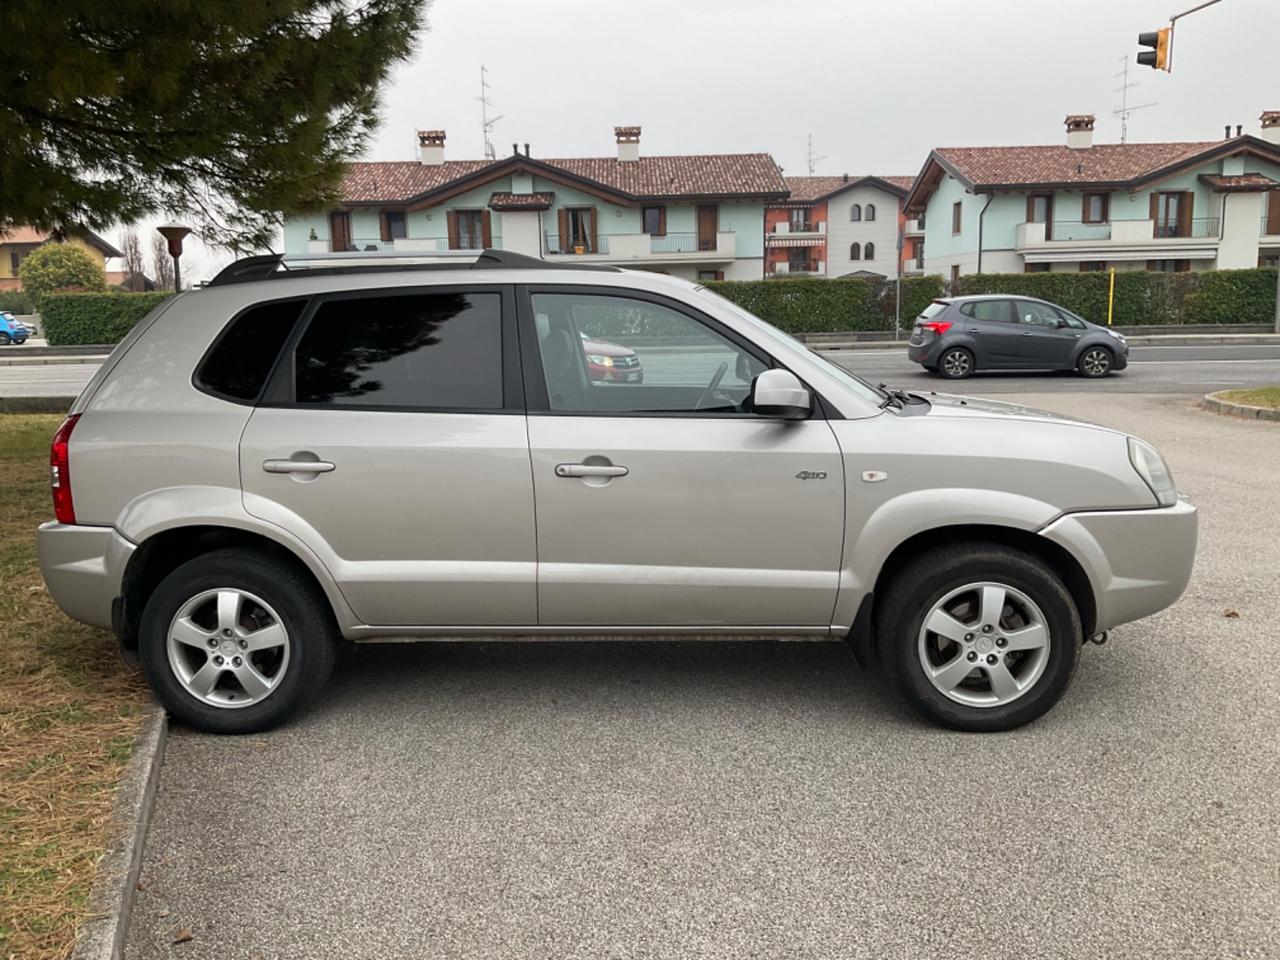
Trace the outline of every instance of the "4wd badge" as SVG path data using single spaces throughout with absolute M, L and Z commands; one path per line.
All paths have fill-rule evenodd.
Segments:
M 803 470 L 795 475 L 796 479 L 802 480 L 822 480 L 827 478 L 827 472 L 823 471 L 813 471 Z

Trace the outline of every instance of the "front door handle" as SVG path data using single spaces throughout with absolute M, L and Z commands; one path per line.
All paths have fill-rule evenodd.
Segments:
M 264 461 L 262 465 L 265 472 L 276 474 L 294 473 L 311 474 L 318 474 L 331 472 L 335 470 L 335 463 L 317 460 L 269 459 Z
M 563 463 L 555 466 L 555 473 L 558 477 L 567 478 L 609 478 L 626 476 L 629 472 L 628 467 L 616 465 L 605 465 L 581 463 Z
M 1033 335 L 1031 331 L 1026 331 L 1021 334 L 1021 336 L 1025 337 L 1029 337 Z
M 969 329 L 968 327 L 968 332 L 973 333 L 979 333 L 980 329 L 976 327 L 970 327 Z

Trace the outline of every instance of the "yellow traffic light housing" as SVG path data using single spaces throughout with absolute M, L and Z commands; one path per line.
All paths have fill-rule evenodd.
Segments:
M 1138 52 L 1137 59 L 1138 64 L 1149 66 L 1155 69 L 1169 71 L 1170 50 L 1172 39 L 1172 27 L 1167 27 L 1158 30 L 1139 34 L 1138 41 L 1140 46 L 1152 49 Z

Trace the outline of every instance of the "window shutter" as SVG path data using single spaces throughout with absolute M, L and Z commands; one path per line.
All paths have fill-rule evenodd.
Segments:
M 559 252 L 566 253 L 571 249 L 571 244 L 569 220 L 569 211 L 565 208 L 561 208 L 558 212 Z
M 666 236 L 666 206 L 661 206 L 659 210 L 658 236 Z
M 1192 224 L 1194 193 L 1185 190 L 1179 198 L 1179 227 L 1178 234 L 1182 237 L 1190 237 L 1192 233 Z
M 589 239 L 590 243 L 589 251 L 593 253 L 599 252 L 597 230 L 597 208 L 591 207 L 588 214 L 590 221 Z
M 1025 219 L 1027 223 L 1034 222 L 1034 194 L 1028 194 L 1026 200 L 1026 215 Z
M 1267 192 L 1267 235 L 1273 235 L 1280 234 L 1280 190 L 1273 190 Z
M 1153 192 L 1150 197 L 1149 218 L 1154 221 L 1158 220 L 1159 208 L 1159 192 Z
M 454 250 L 459 249 L 459 229 L 457 212 L 452 210 L 447 213 L 448 248 Z
M 715 280 L 720 281 L 725 280 L 725 272 L 722 270 L 716 270 L 715 273 Z
M 487 209 L 482 211 L 481 216 L 482 238 L 483 247 L 486 249 L 492 248 L 491 212 Z
M 380 239 L 384 242 L 392 240 L 390 226 L 387 211 L 380 211 L 379 215 L 380 231 Z

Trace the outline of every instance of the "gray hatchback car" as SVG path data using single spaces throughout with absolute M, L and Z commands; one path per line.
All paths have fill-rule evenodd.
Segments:
M 1102 377 L 1127 367 L 1129 347 L 1122 333 L 1091 323 L 1058 305 L 1028 297 L 982 295 L 935 299 L 916 319 L 908 345 L 908 358 L 947 379 L 963 379 L 981 370 L 1075 370 L 1085 377 Z
M 410 264 L 362 254 L 240 260 L 206 286 L 167 300 L 128 334 L 85 388 L 52 441 L 51 482 L 56 520 L 39 528 L 39 558 L 51 597 L 73 618 L 114 630 L 173 716 L 209 732 L 259 731 L 285 720 L 323 689 L 340 643 L 411 639 L 676 636 L 847 639 L 859 661 L 878 660 L 907 701 L 938 722 L 969 731 L 1005 730 L 1043 715 L 1065 692 L 1084 641 L 1173 604 L 1186 587 L 1195 555 L 1197 519 L 1157 450 L 1135 437 L 1016 405 L 877 389 L 699 284 L 647 272 L 556 265 L 492 250 Z M 592 377 L 588 345 L 602 341 L 634 353 L 644 365 L 642 381 Z

